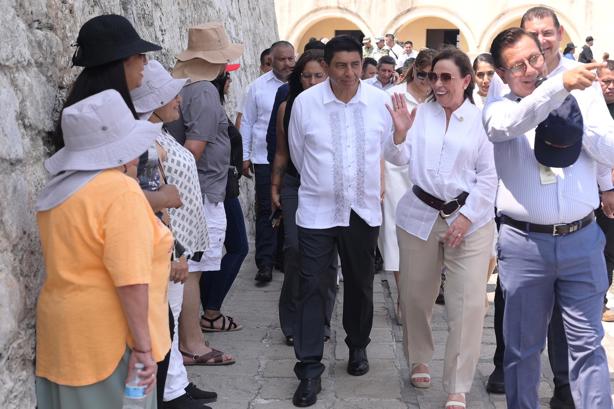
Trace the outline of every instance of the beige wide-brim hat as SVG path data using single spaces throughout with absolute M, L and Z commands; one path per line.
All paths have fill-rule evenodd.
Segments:
M 175 57 L 180 61 L 186 61 L 198 58 L 214 64 L 224 64 L 229 63 L 239 58 L 242 54 L 244 50 L 243 44 L 232 44 L 221 22 L 211 22 L 205 24 L 189 28 L 188 37 L 188 48 Z
M 191 83 L 205 80 L 208 81 L 212 81 L 225 71 L 226 63 L 216 64 L 210 63 L 207 61 L 197 58 L 187 61 L 178 61 L 172 71 L 172 77 L 177 79 L 190 78 Z

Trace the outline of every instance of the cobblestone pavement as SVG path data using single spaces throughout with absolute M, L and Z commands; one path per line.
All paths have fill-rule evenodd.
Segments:
M 273 283 L 261 289 L 254 285 L 255 267 L 250 253 L 224 305 L 224 312 L 232 316 L 244 326 L 242 330 L 229 333 L 206 334 L 213 347 L 234 355 L 237 364 L 221 367 L 192 367 L 188 369 L 191 380 L 205 389 L 218 391 L 219 401 L 211 405 L 216 409 L 270 409 L 293 408 L 291 399 L 298 382 L 293 374 L 294 356 L 293 348 L 286 346 L 279 325 L 277 305 L 283 275 L 275 271 Z M 313 409 L 381 409 L 443 409 L 446 396 L 441 385 L 444 346 L 447 333 L 444 307 L 436 305 L 433 316 L 433 327 L 436 349 L 431 368 L 434 383 L 429 390 L 417 390 L 409 385 L 409 372 L 402 348 L 402 331 L 394 316 L 396 288 L 392 274 L 382 273 L 375 276 L 374 295 L 374 318 L 371 343 L 367 349 L 370 363 L 370 371 L 362 377 L 349 376 L 346 371 L 348 352 L 344 340 L 345 334 L 341 324 L 343 295 L 339 292 L 333 316 L 332 339 L 325 345 L 324 360 L 326 367 L 322 380 L 322 390 Z M 485 322 L 480 361 L 471 392 L 467 396 L 467 407 L 471 409 L 502 409 L 507 407 L 503 395 L 489 395 L 485 389 L 486 380 L 493 368 L 492 357 L 495 347 L 493 324 L 493 308 L 491 304 Z M 542 408 L 547 408 L 553 389 L 551 372 L 545 353 L 542 359 L 542 378 L 540 393 Z M 605 324 L 606 336 L 604 343 L 609 355 L 611 379 L 614 379 L 614 324 Z M 495 277 L 489 285 L 489 300 L 493 299 Z

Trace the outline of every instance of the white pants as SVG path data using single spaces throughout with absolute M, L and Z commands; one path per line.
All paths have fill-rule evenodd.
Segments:
M 209 240 L 209 245 L 203 253 L 201 260 L 199 262 L 188 260 L 189 272 L 216 271 L 220 270 L 221 261 L 223 254 L 224 243 L 227 223 L 225 210 L 223 202 L 214 203 L 209 201 L 206 195 L 204 195 L 204 215 L 207 225 Z
M 178 348 L 178 320 L 181 310 L 183 299 L 183 283 L 177 283 L 169 282 L 168 287 L 168 300 L 174 319 L 174 335 L 172 341 L 170 358 L 168 372 L 164 392 L 163 400 L 166 402 L 177 398 L 185 394 L 185 389 L 189 383 L 185 366 L 184 366 L 182 356 Z

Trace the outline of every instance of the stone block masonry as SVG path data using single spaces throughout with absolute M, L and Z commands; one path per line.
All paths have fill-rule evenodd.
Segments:
M 227 101 L 227 108 L 232 121 L 237 100 L 247 84 L 258 76 L 259 53 L 277 39 L 277 25 L 273 0 L 106 0 L 0 0 L 0 288 L 0 409 L 35 408 L 34 383 L 35 311 L 37 296 L 44 277 L 44 272 L 33 207 L 37 194 L 48 178 L 42 162 L 51 154 L 50 136 L 68 88 L 80 69 L 70 67 L 74 48 L 70 46 L 76 39 L 80 26 L 91 17 L 106 13 L 122 14 L 132 21 L 143 38 L 161 44 L 165 50 L 151 55 L 168 67 L 174 63 L 174 55 L 187 46 L 187 26 L 216 20 L 223 21 L 233 41 L 244 43 L 246 47 L 240 70 L 234 73 L 231 94 Z M 253 190 L 251 181 L 244 181 L 242 199 L 247 221 L 253 220 Z

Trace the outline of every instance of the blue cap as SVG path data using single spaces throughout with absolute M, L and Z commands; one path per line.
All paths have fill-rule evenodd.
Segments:
M 534 150 L 535 156 L 538 162 L 545 166 L 551 167 L 562 168 L 567 167 L 575 163 L 579 156 L 582 148 L 582 137 L 584 132 L 583 123 L 583 118 L 577 102 L 573 95 L 569 95 L 559 107 L 551 112 L 547 118 L 539 124 L 535 131 L 535 141 Z

